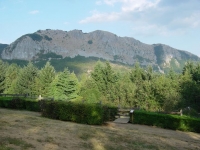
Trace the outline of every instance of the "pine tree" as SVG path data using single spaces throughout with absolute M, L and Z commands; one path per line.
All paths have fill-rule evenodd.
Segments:
M 6 87 L 5 82 L 5 75 L 8 65 L 9 64 L 4 63 L 1 59 L 0 61 L 0 93 L 3 93 L 5 89 L 5 85 Z
M 73 99 L 77 97 L 78 89 L 78 80 L 74 73 L 70 74 L 69 70 L 68 69 L 64 69 L 64 71 L 58 74 L 55 78 L 51 85 L 50 93 L 55 99 L 60 100 L 68 100 Z
M 47 62 L 45 66 L 40 70 L 38 78 L 36 79 L 36 83 L 37 87 L 36 85 L 37 94 L 42 95 L 44 97 L 49 96 L 49 92 L 51 83 L 52 83 L 55 78 L 55 74 L 56 75 L 54 67 L 49 63 L 51 62 Z
M 6 82 L 5 86 L 5 90 L 4 93 L 9 94 L 15 94 L 16 82 L 18 76 L 20 71 L 20 67 L 15 64 L 11 64 L 7 69 L 6 71 L 5 78 L 5 84 Z
M 116 102 L 118 106 L 123 107 L 135 107 L 137 106 L 137 102 L 135 98 L 135 94 L 136 94 L 135 92 L 136 88 L 135 84 L 131 82 L 131 81 L 128 74 L 126 74 L 121 76 L 116 84 L 116 94 L 115 92 L 117 99 L 116 99 L 117 101 Z
M 105 96 L 108 101 L 114 101 L 116 99 L 115 90 L 115 85 L 118 79 L 117 75 L 115 73 L 112 69 L 112 68 L 109 63 L 110 62 L 106 62 L 104 66 L 99 62 L 98 62 L 95 67 L 94 70 L 91 75 L 98 87 L 100 92 Z
M 83 100 L 87 101 L 85 102 L 94 103 L 98 102 L 103 99 L 101 97 L 101 92 L 99 90 L 97 85 L 93 79 L 94 78 L 87 77 L 83 77 L 81 81 L 82 81 L 81 83 L 80 92 L 80 96 L 82 96 Z
M 17 79 L 16 84 L 16 92 L 20 94 L 26 94 L 30 95 L 34 94 L 35 84 L 35 79 L 38 75 L 38 69 L 30 62 L 29 61 L 28 65 L 23 68 L 20 73 Z

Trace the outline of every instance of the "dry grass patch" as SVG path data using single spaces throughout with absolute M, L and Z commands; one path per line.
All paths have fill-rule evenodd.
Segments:
M 105 125 L 101 126 L 95 126 L 79 124 L 71 122 L 66 122 L 57 120 L 53 120 L 46 118 L 41 117 L 39 113 L 34 112 L 22 111 L 11 110 L 5 109 L 0 109 L 0 150 L 17 149 L 37 149 L 50 150 L 48 149 L 57 150 L 67 149 L 80 150 L 88 149 L 101 150 L 121 150 L 123 149 L 130 150 L 134 149 L 139 150 L 173 150 L 182 149 L 180 150 L 189 149 L 200 149 L 200 134 L 189 132 L 185 132 L 161 129 L 161 128 L 152 127 L 140 125 L 126 124 L 117 124 L 110 122 Z

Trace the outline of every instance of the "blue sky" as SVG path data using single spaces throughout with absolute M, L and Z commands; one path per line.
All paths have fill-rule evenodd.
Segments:
M 75 29 L 81 30 L 84 32 L 89 32 L 97 30 L 102 30 L 111 32 L 119 36 L 123 37 L 125 36 L 132 37 L 144 43 L 151 44 L 162 43 L 181 50 L 185 50 L 197 55 L 200 56 L 200 0 L 0 0 L 0 43 L 11 43 L 24 34 L 36 32 L 37 30 L 50 29 L 58 29 L 68 31 Z

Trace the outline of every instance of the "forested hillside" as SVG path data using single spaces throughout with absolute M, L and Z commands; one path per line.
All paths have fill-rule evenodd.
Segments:
M 139 67 L 141 66 L 137 63 L 129 70 L 119 70 L 111 66 L 109 62 L 105 62 L 97 61 L 95 67 L 89 72 L 83 73 L 78 77 L 74 72 L 70 72 L 67 68 L 59 72 L 55 71 L 54 67 L 48 62 L 41 68 L 37 68 L 30 62 L 23 67 L 13 64 L 9 64 L 1 60 L 0 61 L 0 93 L 9 94 L 22 94 L 35 95 L 45 97 L 52 97 L 56 100 L 71 101 L 69 100 L 78 101 L 82 101 L 90 103 L 95 103 L 100 101 L 105 104 L 111 104 L 123 107 L 138 107 L 145 110 L 152 111 L 163 111 L 168 112 L 174 110 L 179 110 L 188 107 L 197 111 L 200 112 L 200 63 L 187 62 L 181 74 L 178 74 L 171 70 L 166 74 L 162 74 L 154 72 L 151 66 L 144 68 Z

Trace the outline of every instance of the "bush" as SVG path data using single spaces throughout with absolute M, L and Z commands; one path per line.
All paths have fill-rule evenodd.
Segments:
M 187 116 L 194 117 L 200 117 L 198 113 L 195 109 L 189 107 L 184 109 L 183 110 L 183 114 Z
M 164 128 L 175 130 L 187 131 L 196 132 L 200 133 L 200 119 L 188 117 L 187 116 L 183 116 L 171 115 L 161 114 L 149 112 L 141 111 L 134 111 L 133 116 L 133 123 L 139 124 L 143 124 L 148 125 L 155 126 L 159 127 Z
M 15 98 L 14 98 L 10 101 L 9 102 L 8 108 L 15 109 L 19 109 L 20 110 L 25 109 L 25 104 L 24 100 L 23 100 L 18 97 L 17 97 Z
M 93 42 L 94 41 L 90 40 L 89 39 L 88 44 L 92 44 Z
M 42 36 L 36 33 L 32 33 L 34 34 L 27 34 L 27 36 L 29 36 L 32 40 L 40 42 L 43 38 Z
M 116 112 L 111 110 L 111 109 L 116 110 L 113 108 L 109 109 L 109 107 L 106 107 L 99 104 L 93 104 L 72 102 L 54 101 L 43 101 L 42 100 L 41 105 L 42 116 L 54 119 L 57 119 L 65 121 L 71 121 L 79 123 L 88 124 L 98 125 L 103 124 L 106 120 L 107 122 L 109 117 L 112 113 L 113 117 L 115 115 L 114 112 Z
M 53 39 L 51 38 L 46 35 L 44 37 L 46 40 L 51 41 Z
M 0 107 L 4 108 L 8 108 L 22 110 L 26 110 L 39 112 L 40 110 L 40 101 L 27 100 L 23 98 L 17 97 L 1 97 L 0 100 Z

